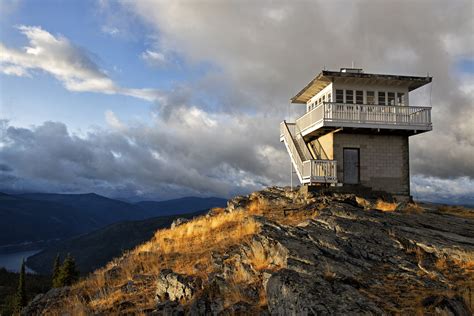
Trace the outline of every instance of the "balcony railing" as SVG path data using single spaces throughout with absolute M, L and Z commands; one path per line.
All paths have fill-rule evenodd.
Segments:
M 333 160 L 308 160 L 303 162 L 302 183 L 337 183 L 337 161 Z
M 335 103 L 325 102 L 296 120 L 296 124 L 303 134 L 309 129 L 317 126 L 321 127 L 326 125 L 335 126 L 335 123 L 354 125 L 361 125 L 361 127 L 399 128 L 429 130 L 431 129 L 431 107 L 405 106 L 381 105 L 355 104 Z

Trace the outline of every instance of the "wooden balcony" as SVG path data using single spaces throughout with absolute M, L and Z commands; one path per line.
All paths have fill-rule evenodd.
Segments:
M 432 130 L 431 115 L 431 107 L 407 106 L 377 105 L 357 104 L 349 104 L 325 102 L 302 116 L 296 120 L 296 124 L 302 136 L 313 136 L 318 137 L 327 132 L 338 128 L 359 129 L 366 129 L 367 131 L 394 130 L 411 135 Z

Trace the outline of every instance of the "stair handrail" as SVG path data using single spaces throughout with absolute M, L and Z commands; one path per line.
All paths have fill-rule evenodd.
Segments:
M 296 142 L 295 141 L 289 129 L 286 121 L 284 120 L 280 125 L 280 132 L 283 137 L 288 148 L 288 150 L 292 159 L 291 159 L 297 172 L 297 174 L 301 182 L 302 180 L 303 162 L 298 151 L 294 142 Z
M 313 159 L 312 155 L 308 148 L 306 143 L 303 138 L 301 131 L 298 125 L 298 124 L 295 123 L 295 131 L 294 140 L 295 140 L 302 151 L 303 157 L 302 161 L 310 160 Z

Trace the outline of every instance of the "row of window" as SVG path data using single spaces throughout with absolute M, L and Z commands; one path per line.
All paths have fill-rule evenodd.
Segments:
M 307 110 L 309 111 L 315 108 L 319 105 L 325 102 L 331 102 L 331 96 L 332 96 L 331 92 L 330 92 L 326 94 L 321 96 L 319 99 L 313 101 L 315 102 L 308 104 L 308 108 Z
M 405 105 L 405 93 L 401 92 L 372 91 L 356 90 L 350 90 L 336 89 L 335 94 L 335 102 L 338 103 L 361 104 L 377 105 Z M 309 104 L 308 103 L 307 110 L 309 111 L 315 108 L 319 105 L 325 102 L 332 102 L 331 95 L 330 92 Z M 365 103 L 364 100 L 364 95 L 365 97 Z
M 365 104 L 392 105 L 405 105 L 405 93 L 401 92 L 372 91 L 354 90 L 348 90 L 336 89 L 335 99 L 335 103 L 364 104 L 364 93 L 365 95 Z

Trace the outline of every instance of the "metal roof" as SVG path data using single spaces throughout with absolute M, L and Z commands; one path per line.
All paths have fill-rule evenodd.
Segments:
M 411 91 L 429 83 L 432 81 L 432 77 L 408 76 L 398 75 L 378 74 L 357 72 L 328 71 L 324 70 L 319 74 L 291 99 L 291 103 L 304 104 L 328 85 L 332 82 L 350 83 L 354 82 L 361 83 L 365 85 L 384 85 L 403 86 L 407 87 L 409 91 Z

